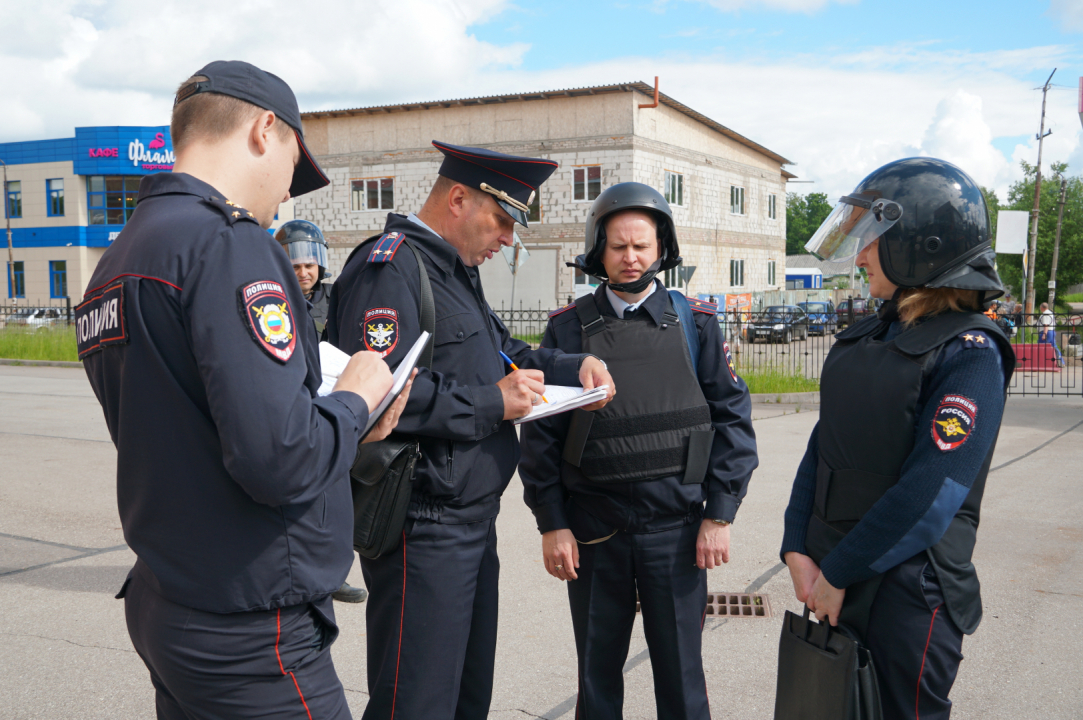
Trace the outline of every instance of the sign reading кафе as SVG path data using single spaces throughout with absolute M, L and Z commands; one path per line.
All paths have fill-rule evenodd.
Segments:
M 79 175 L 142 175 L 172 170 L 175 159 L 168 126 L 121 126 L 115 127 L 75 128 L 76 153 L 73 160 L 74 172 Z

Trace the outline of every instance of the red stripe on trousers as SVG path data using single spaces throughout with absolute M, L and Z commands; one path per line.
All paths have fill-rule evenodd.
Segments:
M 916 720 L 920 720 L 920 712 L 919 708 L 920 700 L 920 684 L 929 645 L 931 641 L 931 637 L 936 616 L 941 606 L 938 606 L 934 611 L 930 623 L 929 630 L 917 681 L 916 699 L 915 706 L 915 716 Z
M 395 718 L 395 708 L 397 697 L 397 691 L 401 658 L 402 639 L 403 631 L 405 603 L 406 581 L 406 540 L 405 531 L 403 531 L 403 578 L 402 603 L 400 613 L 400 625 L 398 645 L 396 665 L 396 671 L 391 712 L 391 720 Z
M 305 709 L 309 720 L 312 720 L 312 715 L 294 674 L 292 671 L 286 672 L 280 658 L 279 646 L 281 634 L 281 608 L 279 608 L 276 615 L 277 631 L 275 649 L 276 657 L 281 671 L 283 675 L 287 675 L 292 679 L 298 694 Z

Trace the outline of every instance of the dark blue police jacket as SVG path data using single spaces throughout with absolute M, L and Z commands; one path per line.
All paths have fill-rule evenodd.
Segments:
M 567 355 L 556 349 L 531 350 L 528 344 L 514 338 L 486 302 L 477 269 L 463 264 L 456 249 L 442 238 L 401 215 L 388 214 L 384 238 L 367 245 L 349 261 L 334 284 L 328 312 L 327 340 L 349 354 L 366 349 L 383 353 L 390 364 L 395 367 L 420 335 L 420 276 L 415 256 L 395 232 L 407 237 L 422 254 L 435 300 L 435 333 L 432 369 L 420 369 L 396 431 L 420 436 L 421 457 L 417 466 L 408 516 L 452 524 L 480 521 L 498 515 L 500 497 L 515 471 L 520 451 L 514 425 L 504 420 L 503 394 L 496 385 L 509 371 L 498 353 L 505 352 L 520 368 L 543 370 L 548 384 L 579 386 L 578 369 L 584 355 Z
M 751 420 L 751 402 L 747 386 L 735 373 L 727 344 L 719 329 L 713 304 L 690 302 L 699 338 L 698 380 L 709 408 L 715 434 L 705 482 L 697 485 L 683 485 L 680 475 L 639 482 L 603 484 L 590 483 L 576 467 L 561 461 L 571 415 L 567 413 L 548 417 L 523 427 L 523 459 L 519 470 L 524 486 L 524 499 L 535 515 L 540 532 L 569 528 L 582 540 L 597 539 L 618 530 L 635 533 L 677 528 L 705 517 L 733 522 L 753 471 L 758 465 L 757 446 Z M 582 348 L 581 325 L 573 304 L 551 314 L 541 345 L 575 353 Z M 661 324 L 668 294 L 660 284 L 638 309 L 648 316 L 647 321 Z M 595 293 L 596 304 L 603 315 L 615 315 L 602 285 Z M 617 392 L 651 392 L 648 388 L 617 388 Z
M 187 174 L 154 174 L 142 180 L 137 208 L 121 234 L 101 258 L 76 313 L 79 352 L 117 448 L 118 505 L 126 541 L 139 558 L 135 568 L 164 597 L 183 606 L 219 613 L 275 608 L 323 598 L 340 586 L 351 566 L 353 518 L 348 472 L 369 411 L 360 396 L 346 391 L 316 398 L 321 379 L 316 335 L 287 254 L 244 208 L 238 207 L 211 186 Z

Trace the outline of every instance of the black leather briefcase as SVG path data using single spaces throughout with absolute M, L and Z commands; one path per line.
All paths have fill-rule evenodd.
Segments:
M 350 474 L 354 513 L 354 548 L 363 558 L 374 559 L 397 547 L 400 542 L 412 490 L 412 479 L 417 460 L 420 456 L 417 437 L 393 434 L 382 441 L 360 445 Z
M 869 651 L 859 643 L 856 633 L 841 622 L 835 629 L 827 623 L 812 622 L 807 606 L 802 617 L 786 611 L 780 639 L 775 711 L 774 720 L 882 720 L 882 711 L 875 669 Z

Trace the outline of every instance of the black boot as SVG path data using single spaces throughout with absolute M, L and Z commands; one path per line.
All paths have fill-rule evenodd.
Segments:
M 344 582 L 340 588 L 332 594 L 332 598 L 337 601 L 351 603 L 360 603 L 366 600 L 368 593 L 364 588 L 356 588 Z

